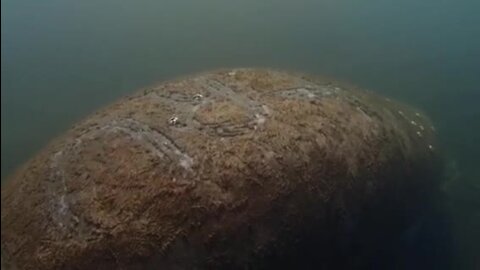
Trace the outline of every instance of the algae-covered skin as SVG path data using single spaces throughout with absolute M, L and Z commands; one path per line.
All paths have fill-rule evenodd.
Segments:
M 406 106 L 350 86 L 322 78 L 266 69 L 235 69 L 216 71 L 183 78 L 144 89 L 109 106 L 76 125 L 19 169 L 1 190 L 1 243 L 4 262 L 14 269 L 241 269 L 299 265 L 307 260 L 329 266 L 340 264 L 345 245 L 363 235 L 375 236 L 398 229 L 388 224 L 405 222 L 435 189 L 437 177 L 437 153 L 433 126 L 424 115 Z M 316 247 L 313 255 L 303 251 L 305 246 Z

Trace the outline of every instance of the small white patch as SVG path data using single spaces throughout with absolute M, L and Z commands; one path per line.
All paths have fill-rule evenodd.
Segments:
M 201 101 L 203 99 L 203 95 L 199 94 L 195 94 L 193 97 L 193 100 L 196 101 Z
M 235 76 L 236 74 L 236 72 L 234 71 L 228 72 L 228 75 L 231 76 Z
M 417 126 L 417 123 L 416 122 L 412 120 L 410 123 L 415 126 Z
M 178 123 L 178 119 L 179 121 L 178 117 L 174 116 L 170 118 L 168 122 L 169 122 L 170 125 L 177 125 Z
M 419 131 L 416 132 L 416 133 L 419 137 L 423 137 L 423 134 Z
M 435 148 L 431 145 L 428 145 L 428 148 L 433 151 L 434 149 Z
M 399 110 L 398 113 L 403 116 L 404 115 L 403 111 Z
M 266 118 L 262 115 L 258 114 L 255 114 L 256 120 L 256 124 L 258 125 L 262 125 L 266 122 Z
M 185 154 L 183 154 L 179 162 L 180 166 L 186 170 L 191 170 L 191 168 L 193 164 L 193 159 L 187 155 Z
M 420 125 L 419 128 L 423 131 L 424 130 L 424 126 L 422 125 Z
M 418 117 L 421 117 L 421 114 L 417 112 L 414 114 Z

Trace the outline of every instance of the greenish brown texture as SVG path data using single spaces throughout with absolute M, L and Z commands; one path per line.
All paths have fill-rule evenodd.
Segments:
M 2 190 L 1 203 L 2 249 L 6 263 L 19 269 L 227 269 L 268 268 L 301 260 L 302 246 L 314 246 L 319 260 L 335 266 L 342 239 L 349 238 L 353 225 L 356 234 L 375 234 L 376 229 L 390 231 L 388 223 L 379 219 L 404 220 L 436 187 L 437 151 L 434 139 L 434 128 L 424 115 L 405 106 L 348 85 L 321 78 L 264 69 L 233 69 L 207 73 L 168 82 L 142 90 L 100 111 L 76 125 L 17 171 Z

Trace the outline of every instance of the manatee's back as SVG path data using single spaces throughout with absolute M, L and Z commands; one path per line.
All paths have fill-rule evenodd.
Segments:
M 394 234 L 399 228 L 388 224 L 407 220 L 435 188 L 437 167 L 433 127 L 424 116 L 404 106 L 352 87 L 323 79 L 277 71 L 257 69 L 237 69 L 201 74 L 147 88 L 96 113 L 74 127 L 52 143 L 13 175 L 2 191 L 2 248 L 6 262 L 21 269 L 161 269 L 264 268 L 298 262 L 300 258 L 337 266 L 343 263 L 339 256 L 343 252 L 345 239 L 357 239 L 355 235 L 378 236 L 379 230 Z M 316 250 L 305 251 L 306 246 Z

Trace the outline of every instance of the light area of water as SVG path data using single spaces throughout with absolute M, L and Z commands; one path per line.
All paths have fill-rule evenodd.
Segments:
M 86 1 L 58 0 L 1 0 L 1 165 L 2 179 L 54 137 L 96 109 L 140 87 L 180 75 L 221 67 L 255 66 L 272 67 L 330 75 L 417 106 L 431 116 L 435 124 L 453 174 L 458 180 L 450 186 L 458 221 L 459 235 L 459 248 L 465 256 L 460 259 L 459 267 L 470 267 L 476 263 L 473 255 L 480 238 L 474 227 L 480 224 L 480 175 L 479 171 L 480 133 L 480 0 L 401 0 L 302 0 L 298 1 L 274 0 L 257 1 L 209 0 L 146 0 L 136 1 L 116 0 Z

